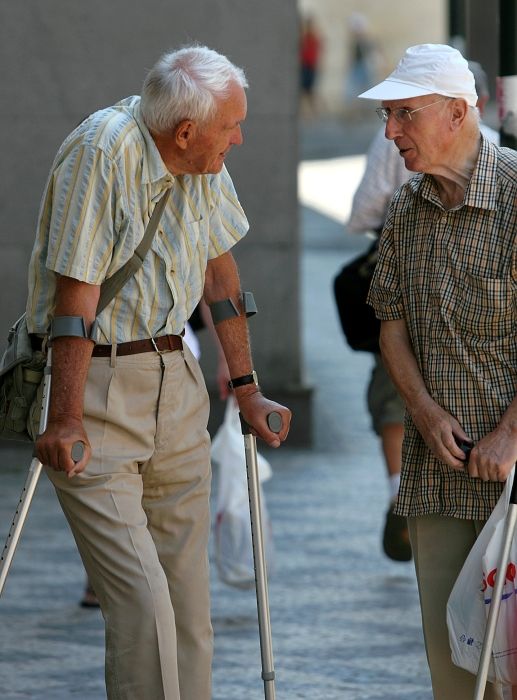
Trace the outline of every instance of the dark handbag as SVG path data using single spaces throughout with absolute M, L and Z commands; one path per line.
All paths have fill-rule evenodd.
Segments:
M 376 240 L 366 252 L 345 265 L 334 279 L 333 288 L 336 304 L 342 329 L 348 344 L 354 351 L 364 351 L 379 353 L 379 342 L 380 322 L 376 317 L 373 308 L 366 303 L 367 296 L 377 260 L 378 252 L 378 241 Z

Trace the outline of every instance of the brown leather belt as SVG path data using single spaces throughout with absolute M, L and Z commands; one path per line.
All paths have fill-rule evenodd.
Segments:
M 178 335 L 166 335 L 151 339 L 144 339 L 116 344 L 116 356 L 123 356 L 155 351 L 169 351 L 180 350 L 183 348 L 182 337 Z M 95 345 L 92 354 L 95 357 L 110 357 L 112 345 Z

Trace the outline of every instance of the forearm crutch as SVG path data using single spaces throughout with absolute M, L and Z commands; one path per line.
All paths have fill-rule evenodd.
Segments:
M 483 700 L 487 681 L 500 606 L 506 571 L 509 559 L 510 550 L 517 522 L 517 480 L 514 473 L 514 478 L 511 491 L 499 561 L 487 622 L 477 674 L 474 696 L 474 700 Z
M 275 700 L 275 674 L 274 669 L 268 593 L 266 561 L 265 556 L 260 498 L 260 487 L 257 456 L 256 438 L 251 432 L 251 428 L 241 417 L 241 424 L 244 440 L 248 486 L 255 576 L 258 619 L 262 667 L 262 675 L 266 700 Z M 268 426 L 272 432 L 278 433 L 282 426 L 282 419 L 280 413 L 272 412 L 267 417 Z
M 35 456 L 31 462 L 28 475 L 25 482 L 0 559 L 0 596 L 2 594 L 19 539 L 30 507 L 43 466 Z M 51 379 L 51 365 L 52 351 L 49 345 L 47 352 L 47 363 L 44 371 L 42 405 L 39 427 L 40 434 L 45 431 L 48 419 Z M 72 459 L 77 462 L 82 458 L 84 447 L 82 442 L 75 442 L 72 448 Z

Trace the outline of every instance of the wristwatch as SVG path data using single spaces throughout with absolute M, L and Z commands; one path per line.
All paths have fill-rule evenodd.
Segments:
M 251 384 L 255 384 L 258 388 L 258 380 L 257 373 L 253 369 L 252 373 L 248 374 L 232 379 L 228 382 L 228 386 L 230 390 L 246 385 Z

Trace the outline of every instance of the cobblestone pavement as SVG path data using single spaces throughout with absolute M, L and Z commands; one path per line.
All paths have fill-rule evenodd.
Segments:
M 273 478 L 263 486 L 273 529 L 276 554 L 269 590 L 278 700 L 404 700 L 432 700 L 422 640 L 416 585 L 412 564 L 391 563 L 381 552 L 380 538 L 389 494 L 379 446 L 369 427 L 364 395 L 371 359 L 367 354 L 348 351 L 340 333 L 330 291 L 332 277 L 347 258 L 364 247 L 364 242 L 345 235 L 341 226 L 311 210 L 302 208 L 304 341 L 307 381 L 315 387 L 315 440 L 312 449 L 298 450 L 287 445 L 277 451 L 263 451 L 273 467 Z M 100 612 L 79 608 L 84 574 L 70 534 L 47 479 L 42 477 L 0 606 L 0 697 L 4 700 L 102 700 L 105 696 L 103 680 L 103 627 Z M 215 642 L 213 700 L 257 700 L 264 698 L 254 591 L 243 591 L 221 584 L 214 570 L 212 593 Z M 26 449 L 5 448 L 1 452 L 0 538 L 3 542 L 22 487 L 30 457 Z M 328 139 L 347 136 L 337 124 Z

